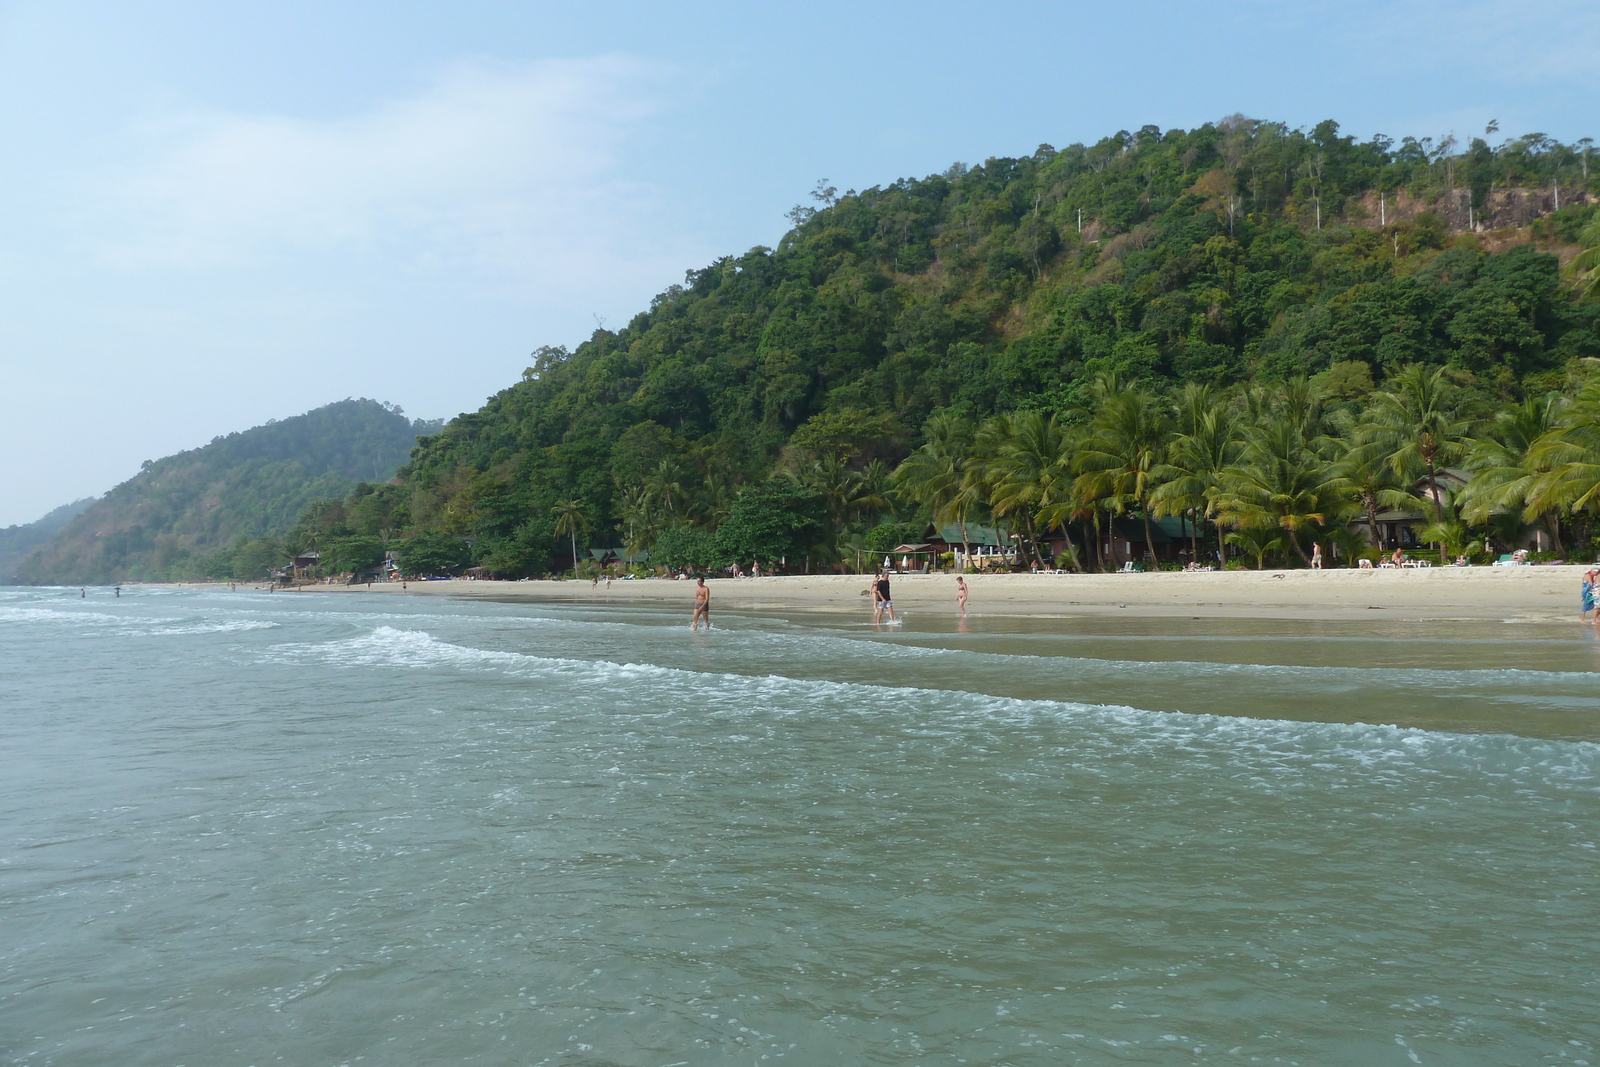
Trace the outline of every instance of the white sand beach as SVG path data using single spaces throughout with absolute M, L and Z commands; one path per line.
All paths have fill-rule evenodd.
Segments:
M 1587 565 L 1374 570 L 1175 572 L 1137 574 L 1041 575 L 1015 574 L 968 575 L 969 614 L 1056 617 L 1120 613 L 1154 617 L 1227 618 L 1435 620 L 1462 619 L 1516 622 L 1578 622 L 1578 585 Z M 372 585 L 370 592 L 398 595 L 495 597 L 521 600 L 673 604 L 688 612 L 693 598 L 691 581 L 619 580 L 593 587 L 589 581 L 431 581 Z M 814 575 L 710 580 L 714 609 L 796 611 L 870 611 L 866 575 Z M 892 594 L 897 609 L 909 613 L 957 613 L 954 574 L 894 576 Z M 368 592 L 364 586 L 307 586 L 305 592 Z

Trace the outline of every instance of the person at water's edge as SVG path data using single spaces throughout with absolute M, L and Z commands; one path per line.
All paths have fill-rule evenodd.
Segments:
M 703 576 L 697 579 L 697 585 L 695 591 L 695 601 L 691 623 L 691 631 L 697 630 L 701 618 L 704 617 L 707 631 L 711 629 L 709 610 L 710 593 Z
M 890 595 L 890 583 L 887 573 L 881 573 L 875 585 L 875 602 L 874 621 L 877 622 L 886 610 L 890 622 L 894 622 L 895 618 Z

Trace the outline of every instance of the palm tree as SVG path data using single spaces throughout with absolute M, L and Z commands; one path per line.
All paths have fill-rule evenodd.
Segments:
M 578 569 L 578 559 L 576 551 L 576 533 L 581 530 L 585 532 L 590 528 L 591 520 L 590 514 L 585 503 L 577 499 L 566 499 L 559 502 L 550 509 L 556 518 L 555 531 L 557 536 L 564 532 L 569 534 L 575 577 Z
M 1378 526 L 1379 508 L 1407 508 L 1415 504 L 1415 496 L 1407 491 L 1396 475 L 1383 446 L 1360 442 L 1347 446 L 1338 463 L 1339 472 L 1354 493 L 1367 522 L 1371 544 L 1375 548 L 1383 548 Z
M 1393 377 L 1393 389 L 1376 393 L 1358 439 L 1361 444 L 1372 446 L 1382 454 L 1397 477 L 1404 479 L 1425 471 L 1435 523 L 1443 521 L 1443 494 L 1437 479 L 1437 470 L 1465 456 L 1469 422 L 1458 418 L 1450 406 L 1444 368 L 1429 369 L 1412 363 Z
M 1267 553 L 1283 548 L 1283 539 L 1281 533 L 1269 527 L 1247 527 L 1226 534 L 1226 540 L 1255 558 L 1255 569 L 1261 570 Z
M 964 558 L 971 554 L 966 523 L 976 497 L 966 487 L 972 459 L 973 428 L 968 420 L 946 413 L 930 417 L 923 425 L 924 444 L 903 461 L 891 476 L 893 484 L 912 499 L 929 507 L 935 521 L 951 521 L 957 524 L 962 538 Z
M 1065 433 L 1053 413 L 1039 410 L 1018 413 L 1008 420 L 1009 434 L 991 461 L 993 482 L 991 506 L 997 515 L 1018 516 L 1021 520 L 1024 535 L 1035 559 L 1041 566 L 1045 565 L 1035 528 L 1035 515 L 1041 509 L 1050 507 L 1053 527 L 1059 506 L 1069 501 L 1071 490 Z
M 836 536 L 840 532 L 858 494 L 860 477 L 839 455 L 828 455 L 814 461 L 800 473 L 789 473 L 790 479 L 817 491 L 828 513 L 832 534 Z
M 1600 297 L 1600 217 L 1586 225 L 1579 239 L 1584 248 L 1569 264 L 1567 268 L 1576 278 L 1578 296 L 1585 299 Z
M 644 477 L 643 486 L 655 510 L 664 517 L 675 522 L 682 519 L 689 497 L 682 484 L 683 472 L 681 467 L 672 459 L 661 459 L 654 470 Z
M 652 545 L 659 531 L 659 526 L 652 504 L 651 494 L 643 487 L 639 486 L 623 494 L 620 504 L 620 512 L 625 531 L 624 544 L 631 559 L 636 558 L 639 553 Z
M 1527 465 L 1538 472 L 1529 483 L 1526 493 L 1525 517 L 1544 516 L 1551 520 L 1553 537 L 1560 548 L 1560 535 L 1554 521 L 1559 508 L 1580 511 L 1600 508 L 1600 379 L 1591 379 L 1561 411 L 1552 428 L 1538 438 L 1528 450 Z
M 1225 539 L 1215 517 L 1225 471 L 1237 462 L 1243 447 L 1241 426 L 1224 399 L 1211 387 L 1190 385 L 1180 398 L 1177 408 L 1177 432 L 1167 453 L 1167 461 L 1158 472 L 1161 483 L 1150 496 L 1157 515 L 1193 514 L 1211 520 L 1218 533 L 1220 562 L 1226 564 Z
M 1252 431 L 1239 463 L 1226 472 L 1220 511 L 1224 520 L 1241 529 L 1276 529 L 1286 532 L 1289 546 L 1309 565 L 1310 559 L 1299 539 L 1300 533 L 1343 522 L 1357 511 L 1351 486 L 1324 454 L 1309 446 L 1302 434 L 1303 424 L 1291 416 L 1274 419 Z
M 1147 554 L 1153 552 L 1150 498 L 1159 480 L 1171 434 L 1171 419 L 1161 405 L 1152 397 L 1136 388 L 1108 389 L 1089 426 L 1089 432 L 1080 445 L 1074 464 L 1079 472 L 1073 488 L 1084 499 L 1101 499 L 1120 509 L 1130 503 L 1140 511 L 1145 529 Z
M 1541 463 L 1554 455 L 1556 437 L 1551 435 L 1561 427 L 1567 401 L 1556 393 L 1530 399 L 1498 413 L 1484 435 L 1472 441 L 1464 466 L 1474 474 L 1460 495 L 1462 517 L 1476 525 L 1486 524 L 1494 514 L 1516 512 L 1526 521 L 1535 521 L 1552 511 L 1562 492 L 1549 493 L 1550 484 L 1541 481 Z M 1549 516 L 1552 526 L 1559 530 L 1553 514 Z

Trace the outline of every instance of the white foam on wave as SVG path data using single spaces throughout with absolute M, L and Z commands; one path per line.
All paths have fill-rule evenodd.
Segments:
M 85 610 L 59 610 L 47 608 L 0 606 L 0 622 L 91 623 L 121 623 L 129 620 L 125 617 Z
M 86 610 L 62 610 L 47 608 L 0 606 L 0 623 L 75 625 L 86 626 L 103 635 L 141 637 L 225 633 L 277 628 L 278 622 L 256 619 L 231 619 L 218 621 L 142 615 L 118 615 Z
M 166 626 L 144 629 L 124 629 L 117 632 L 121 635 L 132 636 L 164 636 L 238 632 L 278 628 L 280 624 L 272 621 L 240 619 L 214 623 L 204 622 Z
M 585 693 L 601 692 L 627 703 L 629 683 L 649 683 L 639 702 L 653 716 L 677 714 L 690 707 L 729 717 L 824 715 L 920 717 L 919 728 L 964 728 L 1010 724 L 1023 727 L 1051 719 L 1089 728 L 1097 748 L 1127 756 L 1142 751 L 1221 750 L 1259 762 L 1303 765 L 1318 758 L 1339 758 L 1376 773 L 1387 766 L 1413 768 L 1424 762 L 1480 772 L 1505 773 L 1535 769 L 1570 786 L 1600 790 L 1600 744 L 1527 738 L 1509 734 L 1459 734 L 1388 725 L 1316 722 L 1141 709 L 1129 706 L 994 696 L 964 691 L 795 678 L 779 675 L 696 671 L 653 664 L 543 656 L 457 645 L 424 632 L 383 626 L 359 637 L 317 645 L 275 645 L 273 658 L 317 656 L 334 665 L 485 670 L 582 686 Z
M 973 658 L 973 662 L 989 666 L 1009 664 L 1032 671 L 1053 667 L 1068 673 L 1080 668 L 1114 674 L 1208 676 L 1262 676 L 1325 686 L 1331 683 L 1353 688 L 1395 684 L 1450 689 L 1471 688 L 1494 683 L 1540 686 L 1592 686 L 1600 677 L 1596 672 L 1505 668 L 1361 667 L 1171 659 L 1153 660 L 986 652 L 969 648 L 954 648 L 838 636 L 825 633 L 753 628 L 724 631 L 724 640 L 750 646 L 773 647 L 793 646 L 797 652 L 838 651 L 869 658 L 902 659 Z M 578 630 L 640 629 L 637 623 L 536 616 L 530 620 Z

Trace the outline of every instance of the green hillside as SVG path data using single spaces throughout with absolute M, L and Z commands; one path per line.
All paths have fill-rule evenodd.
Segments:
M 298 514 L 319 498 L 341 498 L 363 483 L 389 481 L 415 444 L 417 435 L 438 425 L 411 422 L 395 408 L 365 399 L 340 401 L 307 413 L 215 439 L 207 446 L 146 463 L 143 470 L 99 499 L 17 567 L 18 581 L 35 584 L 189 579 L 209 575 L 259 577 L 266 565 L 281 563 L 283 547 L 274 540 L 292 529 Z
M 89 497 L 54 509 L 35 522 L 10 526 L 0 530 L 0 584 L 7 584 L 24 558 L 48 540 L 94 503 L 95 498 Z
M 1067 147 L 841 194 L 822 183 L 780 243 L 692 270 L 619 331 L 599 330 L 575 351 L 543 347 L 521 380 L 423 442 L 400 482 L 366 504 L 366 525 L 404 530 L 504 574 L 539 572 L 573 540 L 601 545 L 703 542 L 728 519 L 741 493 L 777 472 L 791 474 L 790 515 L 811 509 L 818 558 L 848 556 L 843 545 L 883 520 L 934 507 L 892 489 L 886 473 L 922 441 L 925 423 L 937 413 L 974 425 L 996 414 L 1041 409 L 1067 427 L 1090 421 L 1104 395 L 1095 382 L 1134 383 L 1161 405 L 1187 384 L 1214 386 L 1238 410 L 1249 387 L 1312 376 L 1327 400 L 1358 406 L 1408 366 L 1445 368 L 1451 408 L 1474 420 L 1567 383 L 1570 371 L 1600 354 L 1600 304 L 1579 301 L 1561 273 L 1594 215 L 1587 146 L 1565 146 L 1536 134 L 1498 144 L 1349 139 L 1330 121 L 1308 132 L 1237 118 L 1187 131 L 1151 128 Z M 372 535 L 344 520 L 308 517 L 308 529 Z M 1139 504 L 1104 504 L 1137 515 Z

